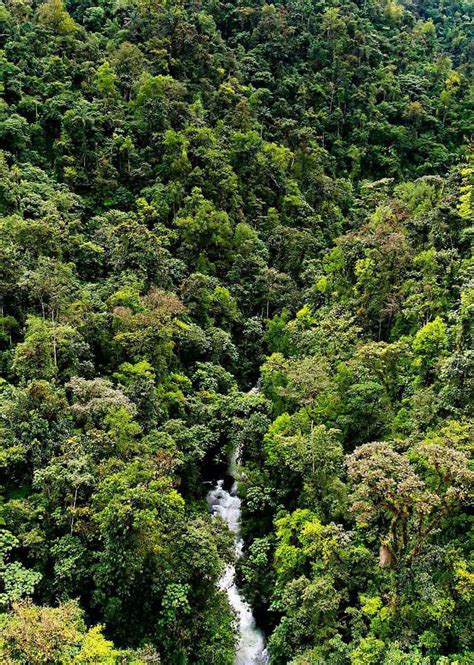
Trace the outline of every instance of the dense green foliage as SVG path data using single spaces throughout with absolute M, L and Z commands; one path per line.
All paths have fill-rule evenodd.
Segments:
M 469 263 L 464 252 L 467 228 L 456 206 L 452 180 L 423 180 L 399 185 L 357 228 L 340 237 L 322 261 L 320 274 L 305 306 L 294 316 L 273 317 L 266 337 L 273 352 L 262 367 L 264 394 L 272 401 L 275 418 L 263 436 L 263 447 L 250 443 L 246 456 L 246 526 L 249 542 L 248 555 L 242 566 L 242 577 L 255 604 L 269 611 L 271 654 L 277 663 L 413 663 L 470 662 L 472 572 L 468 572 L 472 546 L 466 505 L 473 477 L 468 464 L 473 440 L 472 407 L 474 400 L 472 333 L 472 289 L 467 284 Z M 446 654 L 454 660 L 438 660 Z
M 314 0 L 260 1 L 92 0 L 7 0 L 0 5 L 2 96 L 0 107 L 0 654 L 3 663 L 144 663 L 228 665 L 233 662 L 235 628 L 226 597 L 216 584 L 233 555 L 233 538 L 223 521 L 208 516 L 205 483 L 233 447 L 242 451 L 244 557 L 238 563 L 239 582 L 267 632 L 271 664 L 423 665 L 472 662 L 472 548 L 468 508 L 474 391 L 472 240 L 474 169 L 469 158 L 472 14 L 470 0 Z M 247 392 L 260 379 L 261 392 Z

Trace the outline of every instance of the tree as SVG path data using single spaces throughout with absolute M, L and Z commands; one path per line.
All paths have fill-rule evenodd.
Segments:
M 16 603 L 11 613 L 1 625 L 1 653 L 6 663 L 27 662 L 34 665 L 45 662 L 62 662 L 67 661 L 77 663 L 114 663 L 122 659 L 126 662 L 140 663 L 146 661 L 134 657 L 132 653 L 121 652 L 114 647 L 113 643 L 104 638 L 101 626 L 95 626 L 89 629 L 85 626 L 82 613 L 76 602 L 70 601 L 56 608 L 40 607 L 28 602 Z
M 423 548 L 431 532 L 450 514 L 455 511 L 467 498 L 467 488 L 473 474 L 469 471 L 467 457 L 461 452 L 433 444 L 423 444 L 413 450 L 411 457 L 418 460 L 423 472 L 418 473 L 407 456 L 397 452 L 389 443 L 371 443 L 359 447 L 347 460 L 348 475 L 356 485 L 351 498 L 352 508 L 360 524 L 367 525 L 373 522 L 379 525 L 382 548 L 387 548 L 388 559 L 384 559 L 386 551 L 381 551 L 381 565 L 395 563 L 410 564 Z
M 422 328 L 417 331 L 413 344 L 413 348 L 415 355 L 414 365 L 419 372 L 420 380 L 424 381 L 428 381 L 433 377 L 436 367 L 436 363 L 446 350 L 447 342 L 446 327 L 439 316 L 436 319 L 428 323 Z
M 2 585 L 2 591 L 0 595 L 0 604 L 4 609 L 9 607 L 21 598 L 32 594 L 41 577 L 40 573 L 26 568 L 18 561 L 8 561 L 10 552 L 19 545 L 18 539 L 9 531 L 2 529 L 0 532 L 0 577 Z

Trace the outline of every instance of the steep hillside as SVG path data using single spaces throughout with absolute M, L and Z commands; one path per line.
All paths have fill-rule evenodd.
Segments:
M 237 562 L 237 580 L 266 634 L 270 664 L 427 665 L 472 662 L 472 549 L 468 500 L 472 482 L 473 339 L 472 238 L 474 171 L 469 142 L 472 129 L 472 5 L 470 1 L 292 0 L 270 4 L 258 1 L 94 0 L 7 0 L 0 5 L 2 96 L 0 109 L 0 655 L 4 663 L 142 663 L 226 665 L 233 663 L 237 631 L 232 611 L 218 582 L 234 555 L 234 538 L 224 522 L 208 515 L 206 481 L 219 476 L 232 449 L 241 451 L 243 557 Z

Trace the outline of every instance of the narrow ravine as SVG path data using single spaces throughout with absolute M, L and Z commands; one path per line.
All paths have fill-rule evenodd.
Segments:
M 230 604 L 237 616 L 239 627 L 239 637 L 236 650 L 234 665 L 264 665 L 268 661 L 263 632 L 257 627 L 251 608 L 241 595 L 235 580 L 235 569 L 234 565 L 228 565 L 219 583 L 220 588 L 226 591 Z M 224 479 L 218 480 L 215 486 L 208 494 L 207 498 L 210 510 L 214 516 L 220 516 L 224 519 L 235 536 L 235 549 L 237 558 L 241 556 L 243 543 L 240 533 L 241 500 L 238 495 L 238 486 L 235 478 L 237 462 L 237 450 L 230 460 L 228 471 L 232 483 L 229 492 L 224 487 Z

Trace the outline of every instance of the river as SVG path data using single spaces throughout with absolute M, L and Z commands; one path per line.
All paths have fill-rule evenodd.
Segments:
M 235 569 L 234 565 L 228 565 L 219 583 L 220 588 L 226 591 L 230 605 L 234 609 L 238 622 L 239 632 L 234 665 L 265 665 L 268 661 L 263 632 L 257 626 L 250 606 L 242 597 L 235 580 Z M 241 556 L 243 543 L 240 533 L 241 500 L 238 495 L 238 485 L 235 479 L 237 462 L 237 451 L 232 457 L 229 464 L 228 473 L 233 480 L 229 490 L 224 489 L 225 479 L 218 480 L 213 489 L 209 492 L 207 497 L 209 508 L 213 515 L 219 515 L 224 519 L 235 536 L 235 549 L 237 558 Z

